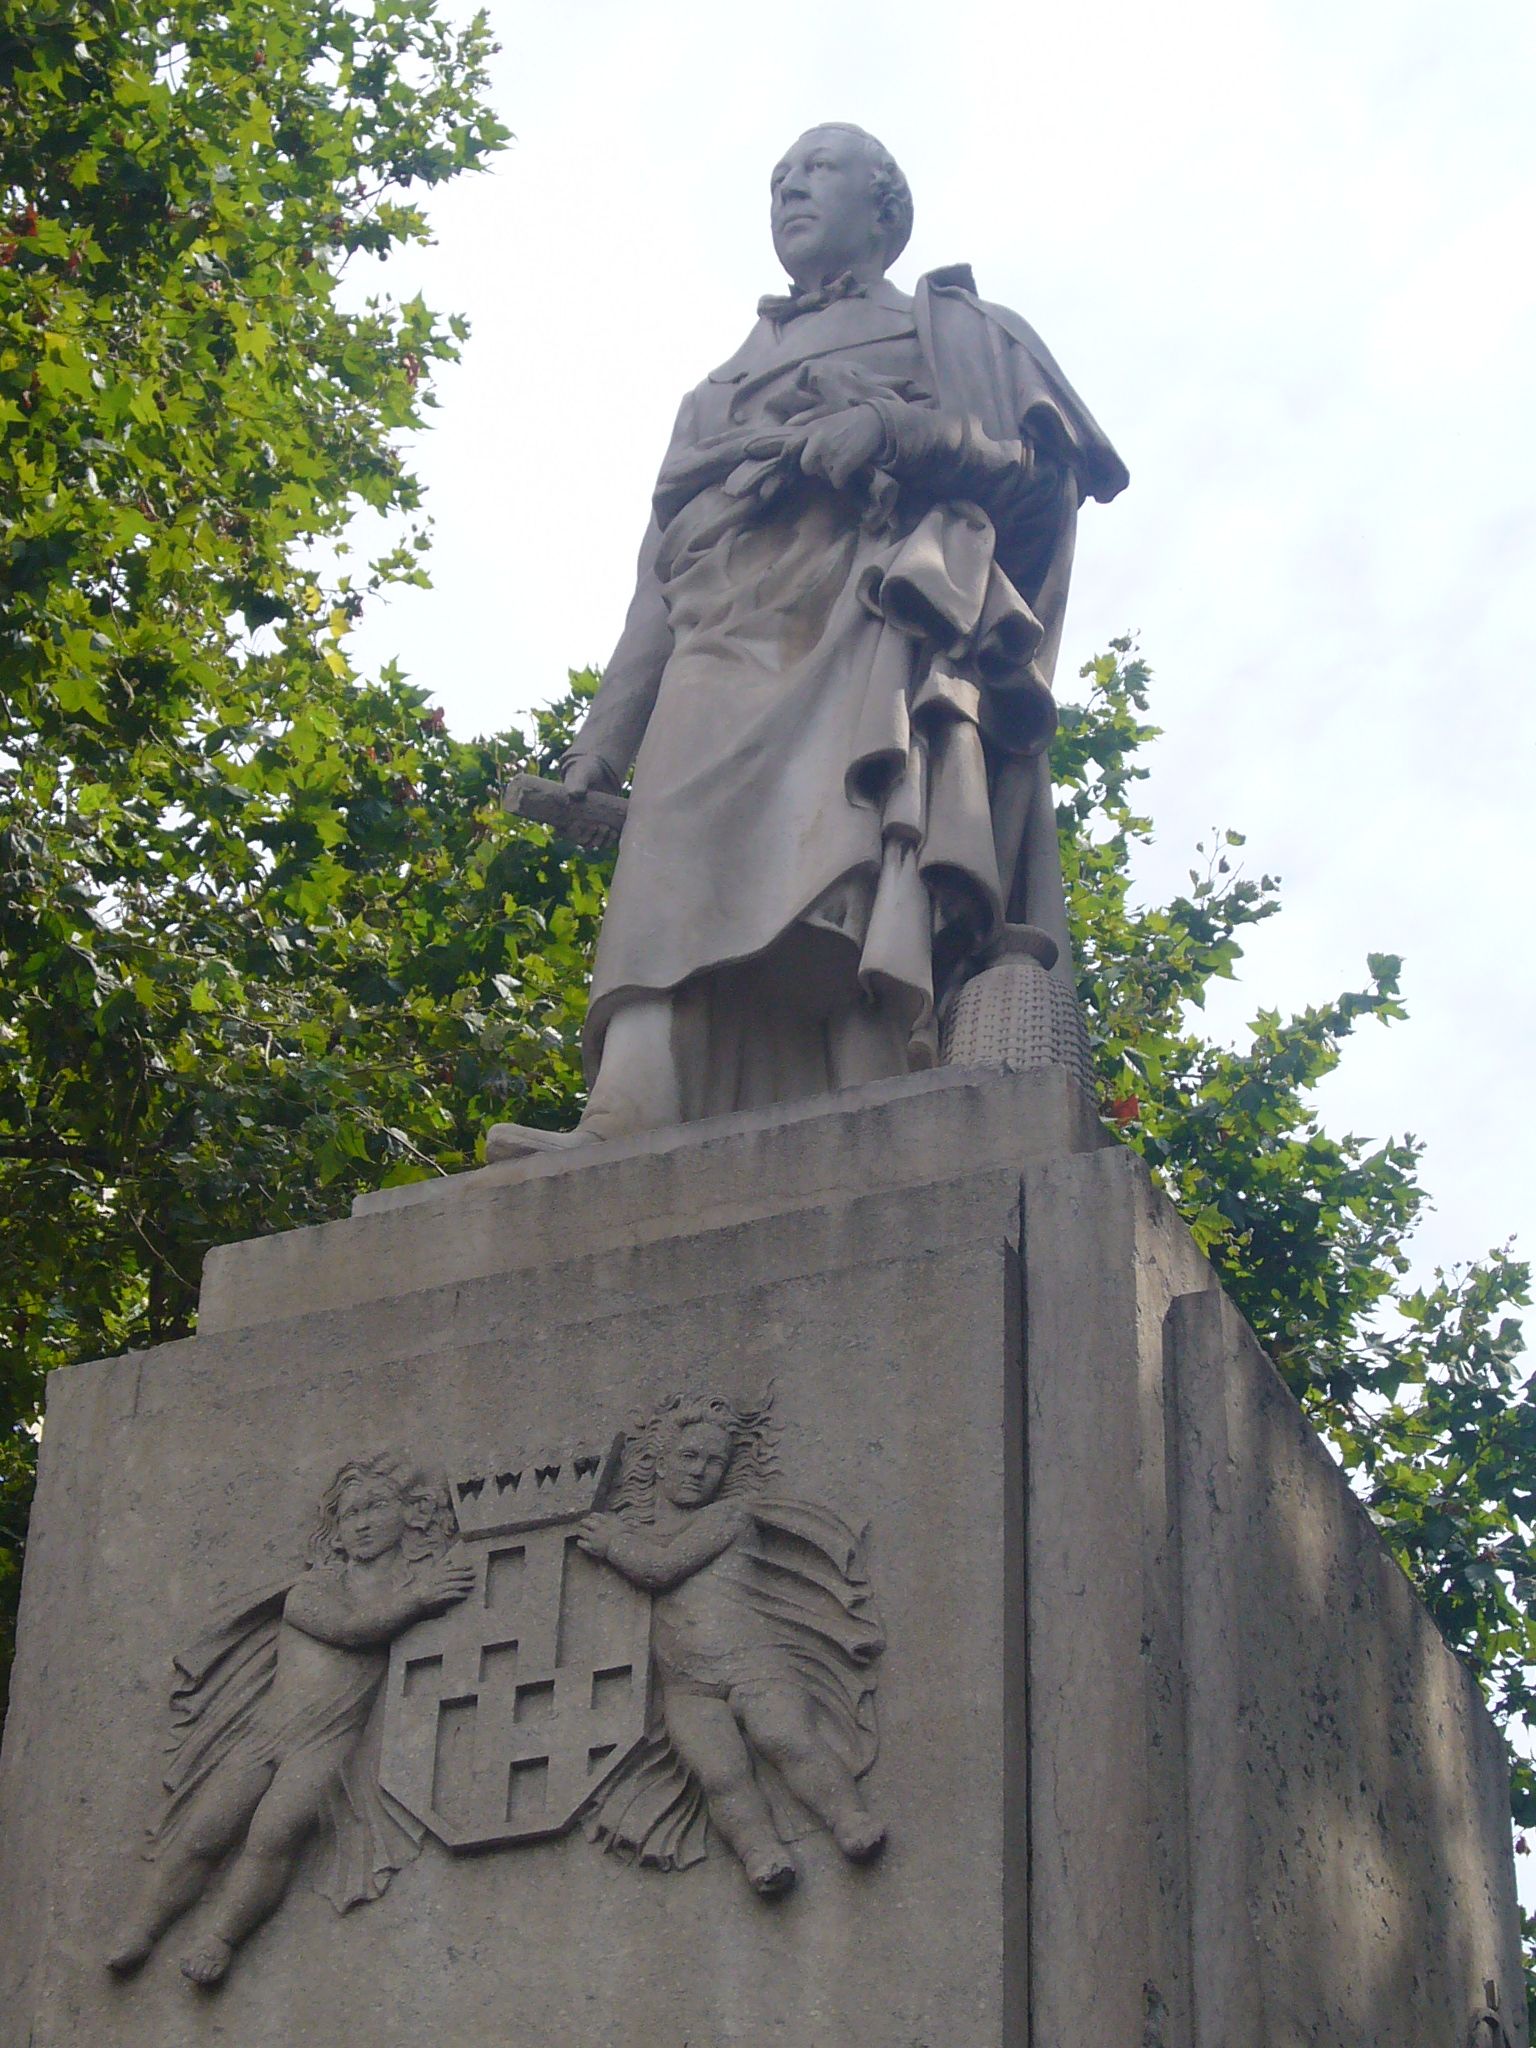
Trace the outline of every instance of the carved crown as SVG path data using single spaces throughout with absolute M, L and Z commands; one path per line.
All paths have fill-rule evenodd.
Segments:
M 453 1503 L 463 1537 L 494 1536 L 575 1519 L 602 1508 L 612 1488 L 625 1442 L 622 1431 L 597 1449 L 583 1444 L 560 1450 L 541 1451 L 482 1472 L 456 1476 L 452 1484 Z

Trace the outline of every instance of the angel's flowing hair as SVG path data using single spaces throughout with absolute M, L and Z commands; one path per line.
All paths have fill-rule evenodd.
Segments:
M 709 1426 L 723 1433 L 730 1446 L 729 1463 L 716 1498 L 730 1498 L 761 1491 L 779 1470 L 777 1453 L 778 1431 L 771 1419 L 772 1389 L 756 1407 L 741 1406 L 723 1397 L 673 1394 L 652 1415 L 635 1418 L 627 1437 L 619 1476 L 608 1506 L 643 1523 L 654 1519 L 657 1464 L 664 1451 L 692 1427 Z
M 337 1534 L 342 1497 L 352 1485 L 382 1480 L 396 1495 L 405 1511 L 407 1526 L 399 1550 L 408 1564 L 443 1554 L 457 1537 L 457 1525 L 445 1477 L 409 1454 L 387 1448 L 343 1465 L 336 1473 L 321 1500 L 317 1523 L 308 1546 L 309 1561 L 316 1565 L 338 1565 L 344 1559 Z

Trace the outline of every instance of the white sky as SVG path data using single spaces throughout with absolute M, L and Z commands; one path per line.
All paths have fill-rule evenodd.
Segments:
M 397 654 L 463 733 L 503 726 L 560 689 L 567 667 L 605 660 L 621 622 L 655 469 L 680 395 L 741 340 L 760 292 L 782 288 L 767 236 L 767 173 L 787 141 L 818 120 L 854 120 L 881 136 L 908 172 L 918 218 L 897 282 L 956 259 L 1039 329 L 1131 468 L 1131 490 L 1085 515 L 1059 683 L 1114 633 L 1136 628 L 1157 675 L 1151 808 L 1160 838 L 1141 871 L 1149 898 L 1179 886 L 1195 840 L 1213 822 L 1247 831 L 1249 865 L 1284 877 L 1284 913 L 1252 938 L 1241 981 L 1210 1013 L 1229 1036 L 1259 1004 L 1289 1009 L 1361 983 L 1367 950 L 1402 952 L 1410 1023 L 1359 1037 L 1322 1097 L 1331 1128 L 1426 1138 L 1425 1179 L 1439 1204 L 1418 1241 L 1425 1264 L 1476 1254 L 1511 1231 L 1536 1248 L 1536 1200 L 1526 1166 L 1536 949 L 1530 933 L 1536 296 L 1536 12 L 1523 0 L 1456 8 L 1423 0 L 1180 0 L 1160 8 L 1109 0 L 1063 5 L 784 0 L 769 10 L 683 0 L 579 0 L 533 10 L 493 0 L 499 111 L 518 136 L 492 175 L 450 187 L 431 202 L 439 246 L 390 266 L 388 287 L 472 319 L 466 363 L 442 381 L 439 426 L 412 451 L 436 520 L 432 593 L 402 592 L 366 619 L 354 645 L 365 664 Z

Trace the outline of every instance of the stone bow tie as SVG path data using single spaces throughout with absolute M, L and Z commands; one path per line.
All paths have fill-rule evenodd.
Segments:
M 784 295 L 766 295 L 758 301 L 758 315 L 781 324 L 801 315 L 821 309 L 842 299 L 865 295 L 866 287 L 858 283 L 852 272 L 844 272 L 822 287 L 807 292 Z

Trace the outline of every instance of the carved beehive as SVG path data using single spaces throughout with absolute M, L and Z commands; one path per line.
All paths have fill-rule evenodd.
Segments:
M 941 1060 L 944 1065 L 1018 1072 L 1058 1065 L 1066 1067 L 1085 1088 L 1093 1089 L 1094 1081 L 1086 1033 L 1073 990 L 1067 982 L 1050 973 L 1058 952 L 1049 935 L 1029 925 L 1009 925 L 987 954 L 986 963 L 946 1002 L 941 1023 Z

